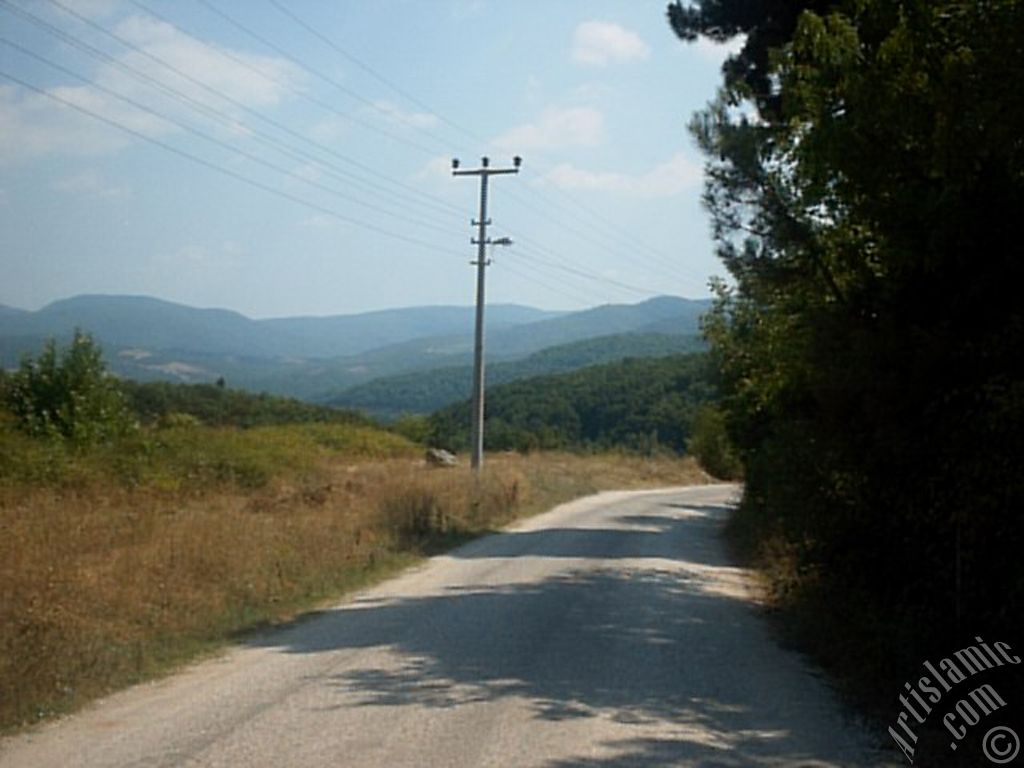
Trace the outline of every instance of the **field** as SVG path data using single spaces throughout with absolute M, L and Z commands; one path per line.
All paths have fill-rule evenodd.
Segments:
M 368 426 L 309 424 L 239 430 L 186 424 L 164 429 L 144 429 L 112 446 L 79 451 L 58 442 L 34 440 L 0 424 L 0 730 L 20 727 L 72 709 L 113 689 L 168 672 L 176 666 L 223 646 L 242 631 L 287 619 L 437 551 L 564 500 L 601 489 L 702 482 L 705 476 L 690 460 L 613 455 L 507 454 L 489 456 L 484 480 L 478 484 L 465 466 L 447 470 L 426 467 L 419 445 Z

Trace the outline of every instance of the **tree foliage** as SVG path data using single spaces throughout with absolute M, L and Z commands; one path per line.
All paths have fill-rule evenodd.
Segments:
M 1020 608 L 1024 584 L 1018 554 L 1024 542 L 1020 457 L 1024 455 L 1024 383 L 1020 358 L 1024 343 L 1020 295 L 1024 268 L 1013 227 L 1024 204 L 1024 4 L 1016 0 L 855 0 L 828 2 L 717 0 L 669 7 L 670 23 L 681 38 L 747 36 L 743 49 L 726 64 L 719 98 L 693 119 L 692 130 L 708 157 L 705 202 L 712 216 L 720 256 L 735 280 L 734 287 L 718 286 L 719 302 L 705 326 L 723 382 L 725 422 L 742 458 L 748 486 L 743 511 L 794 544 L 804 572 L 822 573 L 845 591 L 862 595 L 889 619 L 974 632 L 1004 626 Z
M 3 389 L 6 404 L 23 430 L 29 434 L 63 439 L 83 445 L 99 442 L 124 434 L 134 424 L 117 382 L 108 376 L 100 348 L 88 334 L 76 331 L 69 346 L 59 351 L 55 340 L 48 341 L 37 358 L 24 357 L 18 371 L 6 378 Z
M 697 407 L 711 399 L 714 390 L 707 377 L 704 355 L 677 355 L 662 358 L 634 359 L 585 368 L 568 373 L 538 377 L 491 388 L 486 396 L 485 446 L 489 450 L 511 450 L 619 448 L 647 453 L 658 449 L 684 452 Z M 460 450 L 469 444 L 470 410 L 468 401 L 441 410 L 431 417 L 431 440 L 440 446 Z
M 568 371 L 631 357 L 658 357 L 701 350 L 706 346 L 698 335 L 673 335 L 654 333 L 632 333 L 592 338 L 544 349 L 520 360 L 496 362 L 487 366 L 487 379 L 491 386 L 534 377 Z M 393 418 L 402 414 L 427 414 L 464 399 L 472 388 L 472 365 L 439 368 L 383 377 L 351 388 L 330 400 L 331 404 L 359 410 L 380 418 Z
M 265 394 L 257 394 L 230 388 L 222 379 L 213 384 L 188 384 L 164 382 L 139 382 L 127 380 L 120 383 L 132 410 L 143 424 L 162 425 L 173 423 L 186 423 L 189 418 L 209 426 L 227 426 L 245 428 L 303 423 L 345 423 L 367 425 L 373 423 L 368 419 L 353 412 L 303 402 L 295 399 Z

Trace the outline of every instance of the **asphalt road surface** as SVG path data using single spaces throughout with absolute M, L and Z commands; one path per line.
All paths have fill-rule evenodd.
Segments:
M 499 534 L 483 538 L 284 629 L 249 638 L 246 644 L 165 680 L 116 694 L 78 715 L 0 743 L 1 766 L 202 766 L 477 767 L 617 768 L 641 766 L 874 766 L 893 758 L 875 751 L 887 736 L 858 726 L 844 715 L 833 694 L 799 657 L 778 647 L 759 616 L 744 571 L 729 564 L 717 535 L 737 488 L 721 485 L 646 492 L 610 492 L 567 504 Z

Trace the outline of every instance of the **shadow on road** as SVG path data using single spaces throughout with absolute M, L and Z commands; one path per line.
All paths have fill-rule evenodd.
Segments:
M 718 541 L 718 532 L 730 512 L 727 506 L 661 504 L 660 508 L 673 511 L 664 515 L 648 514 L 624 514 L 611 518 L 603 528 L 547 528 L 536 530 L 499 532 L 449 552 L 448 557 L 464 559 L 532 557 L 601 559 L 605 560 L 657 558 L 723 568 L 730 564 Z
M 337 695 L 337 706 L 447 708 L 514 697 L 525 701 L 538 721 L 570 723 L 596 717 L 639 727 L 661 726 L 657 739 L 639 731 L 636 739 L 608 741 L 603 746 L 614 755 L 552 763 L 559 768 L 613 768 L 637 765 L 851 765 L 855 762 L 815 762 L 816 755 L 834 755 L 842 734 L 822 732 L 815 711 L 821 704 L 818 688 L 795 660 L 772 644 L 746 598 L 722 588 L 721 581 L 735 576 L 714 535 L 725 514 L 725 507 L 666 507 L 663 514 L 627 515 L 611 520 L 609 529 L 561 529 L 504 533 L 473 544 L 451 557 L 472 559 L 528 556 L 603 559 L 610 563 L 565 569 L 536 582 L 446 588 L 428 596 L 356 601 L 281 632 L 253 638 L 249 642 L 299 654 L 373 648 L 386 650 L 395 663 L 382 666 L 353 665 L 322 679 Z M 650 558 L 639 565 L 617 564 L 616 558 Z

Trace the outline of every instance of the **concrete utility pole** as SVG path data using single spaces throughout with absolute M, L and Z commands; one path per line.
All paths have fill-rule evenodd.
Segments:
M 511 245 L 511 241 L 506 237 L 492 243 L 486 236 L 486 227 L 491 223 L 487 216 L 487 202 L 488 180 L 491 175 L 511 174 L 518 173 L 522 160 L 516 155 L 512 168 L 490 168 L 489 157 L 483 157 L 479 168 L 459 170 L 460 162 L 457 158 L 452 161 L 453 176 L 480 176 L 479 219 L 470 223 L 478 228 L 478 236 L 470 241 L 478 246 L 477 259 L 474 263 L 477 267 L 476 308 L 474 350 L 474 378 L 472 398 L 471 466 L 478 474 L 482 468 L 483 456 L 484 382 L 484 362 L 483 358 L 484 336 L 483 327 L 485 296 L 485 270 L 489 262 L 486 257 L 486 245 L 491 244 Z

